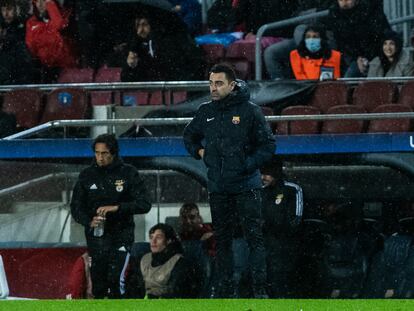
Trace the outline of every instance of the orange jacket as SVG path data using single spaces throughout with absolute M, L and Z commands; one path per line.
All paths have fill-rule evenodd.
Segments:
M 331 57 L 328 59 L 319 58 L 321 59 L 313 59 L 308 57 L 304 57 L 300 56 L 298 50 L 293 50 L 290 54 L 290 59 L 291 67 L 295 76 L 296 80 L 319 80 L 321 72 L 321 67 L 333 68 L 333 76 L 335 79 L 340 77 L 341 53 L 335 50 L 332 50 Z
M 33 57 L 38 58 L 42 64 L 51 67 L 57 67 L 64 68 L 76 66 L 76 58 L 72 42 L 66 37 L 61 34 L 61 31 L 65 29 L 68 25 L 69 16 L 70 12 L 66 11 L 60 11 L 58 6 L 54 1 L 46 3 L 46 9 L 51 19 L 46 22 L 40 20 L 34 15 L 26 21 L 26 44 Z

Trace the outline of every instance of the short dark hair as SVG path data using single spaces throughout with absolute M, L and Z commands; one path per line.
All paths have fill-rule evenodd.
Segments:
M 171 240 L 171 242 L 179 242 L 178 236 L 177 235 L 173 227 L 167 224 L 161 223 L 159 223 L 150 228 L 149 233 L 149 234 L 153 234 L 156 230 L 161 230 L 164 234 L 167 240 Z
M 17 4 L 15 0 L 0 0 L 0 8 L 3 7 L 14 7 L 15 9 L 17 8 Z
M 102 134 L 98 136 L 97 136 L 94 141 L 92 145 L 92 149 L 95 153 L 95 147 L 97 143 L 103 143 L 107 146 L 109 150 L 112 155 L 118 156 L 119 150 L 118 142 L 114 134 Z
M 226 63 L 219 63 L 219 64 L 212 65 L 214 66 L 210 69 L 209 73 L 209 77 L 211 73 L 224 73 L 228 81 L 229 80 L 231 82 L 236 80 L 236 76 L 235 72 L 233 68 L 230 64 Z

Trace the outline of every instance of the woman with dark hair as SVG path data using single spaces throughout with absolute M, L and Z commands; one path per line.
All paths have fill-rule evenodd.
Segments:
M 176 233 L 172 227 L 166 224 L 159 223 L 149 230 L 150 246 L 151 252 L 144 255 L 140 261 L 136 263 L 131 257 L 131 271 L 127 283 L 126 293 L 128 298 L 141 298 L 145 297 L 152 298 L 189 298 L 195 296 L 194 291 L 195 284 L 194 279 L 194 271 L 192 265 L 184 258 L 182 245 Z
M 307 27 L 298 48 L 290 53 L 290 58 L 291 68 L 296 79 L 299 80 L 318 80 L 335 79 L 340 77 L 341 59 L 341 52 L 329 48 L 325 30 L 320 25 L 312 25 Z
M 382 43 L 382 47 L 379 56 L 372 60 L 369 65 L 368 77 L 397 77 L 412 76 L 414 72 L 414 63 L 408 51 L 403 50 L 402 46 L 403 44 L 402 40 L 396 32 L 392 31 L 389 31 L 385 33 Z

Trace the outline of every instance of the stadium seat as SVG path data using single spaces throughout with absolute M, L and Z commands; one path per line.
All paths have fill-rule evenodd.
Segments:
M 29 89 L 25 90 L 21 89 L 15 89 L 4 94 L 3 110 L 6 112 L 15 114 L 17 121 L 17 127 L 20 129 L 27 129 L 35 126 L 39 124 L 42 110 L 43 109 L 42 100 L 42 94 L 40 90 L 34 89 Z
M 325 134 L 331 134 L 354 133 L 359 133 L 363 132 L 364 126 L 364 120 L 327 120 L 323 122 L 323 123 L 321 132 Z M 339 106 L 334 106 L 330 108 L 326 111 L 326 114 L 353 114 L 366 113 L 365 109 L 359 106 L 349 105 L 337 105 Z
M 94 91 L 90 93 L 91 95 L 91 106 L 98 105 L 108 105 L 112 104 L 119 105 L 120 103 L 120 93 L 111 91 Z M 104 66 L 99 69 L 98 70 L 95 76 L 94 82 L 98 83 L 121 82 L 121 72 L 122 68 L 114 67 L 108 67 Z
M 367 82 L 360 83 L 354 90 L 353 95 L 353 104 L 355 105 L 364 107 L 367 112 L 371 112 L 377 107 L 382 105 L 389 104 L 393 103 L 396 97 L 397 93 L 397 89 L 396 85 L 391 82 L 385 81 L 371 81 Z
M 278 122 L 277 127 L 277 134 L 282 135 L 290 135 L 313 134 L 319 134 L 319 121 L 312 121 L 302 120 L 300 121 L 294 121 Z M 318 108 L 310 106 L 290 106 L 283 109 L 281 115 L 319 115 L 320 111 Z
M 229 45 L 226 52 L 226 59 L 229 58 L 243 58 L 250 62 L 250 63 L 254 63 L 255 61 L 255 41 L 238 40 Z
M 207 64 L 214 64 L 219 62 L 223 60 L 225 55 L 225 49 L 223 45 L 219 44 L 203 44 L 205 45 L 201 45 L 201 46 L 205 53 L 206 59 Z
M 59 89 L 55 89 L 47 95 L 47 102 L 40 122 L 44 123 L 52 120 L 69 119 L 84 119 L 89 117 L 89 107 L 87 99 L 87 94 L 85 90 L 76 88 L 63 88 Z
M 412 108 L 414 108 L 414 81 L 409 81 L 402 85 L 399 96 L 398 104 L 401 104 L 409 106 Z
M 94 71 L 92 68 L 65 68 L 67 69 L 63 69 L 59 75 L 57 83 L 93 83 Z
M 330 107 L 341 105 L 348 105 L 348 88 L 346 84 L 342 82 L 322 82 L 317 84 L 311 99 L 308 104 L 317 108 L 324 114 Z
M 233 65 L 236 75 L 237 78 L 244 80 L 248 80 L 253 78 L 252 67 L 251 63 L 245 59 L 226 59 L 226 62 L 232 65 Z
M 388 132 L 406 132 L 410 131 L 411 127 L 411 120 L 406 118 L 402 119 L 395 119 L 389 118 L 391 119 L 384 119 L 372 120 L 369 122 L 368 131 L 369 133 Z M 409 106 L 405 105 L 397 104 L 392 104 L 388 105 L 383 105 L 379 106 L 372 111 L 372 113 L 382 113 L 403 112 L 412 112 L 412 110 Z

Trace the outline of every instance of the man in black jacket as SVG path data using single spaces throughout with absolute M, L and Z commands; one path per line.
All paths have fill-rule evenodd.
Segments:
M 233 230 L 240 220 L 250 249 L 250 261 L 253 277 L 253 287 L 255 298 L 268 297 L 265 291 L 266 273 L 265 252 L 262 231 L 261 196 L 260 192 L 261 184 L 259 168 L 267 161 L 271 159 L 275 149 L 275 143 L 270 129 L 259 107 L 249 101 L 250 94 L 246 83 L 240 80 L 236 81 L 233 69 L 226 65 L 218 64 L 211 69 L 209 77 L 212 101 L 200 106 L 194 118 L 186 127 L 184 133 L 184 143 L 189 153 L 197 159 L 203 159 L 207 169 L 209 196 L 213 225 L 217 242 L 217 263 L 221 278 L 219 283 L 218 292 L 218 297 L 232 297 L 236 285 L 232 281 L 232 271 L 233 255 L 231 249 Z
M 85 234 L 89 253 L 92 258 L 91 275 L 93 286 L 93 295 L 97 298 L 120 298 L 124 291 L 122 282 L 131 247 L 134 241 L 134 224 L 133 215 L 147 213 L 152 207 L 143 181 L 134 167 L 123 163 L 118 154 L 118 143 L 114 135 L 104 134 L 96 138 L 92 146 L 95 153 L 95 160 L 93 164 L 81 172 L 74 189 L 71 204 L 71 212 L 74 219 L 85 227 Z M 104 230 L 98 235 L 98 229 Z

